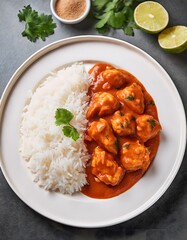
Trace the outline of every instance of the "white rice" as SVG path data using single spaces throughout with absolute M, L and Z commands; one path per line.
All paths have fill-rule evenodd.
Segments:
M 55 73 L 46 79 L 36 90 L 31 96 L 29 104 L 24 107 L 20 129 L 21 141 L 21 145 L 20 150 L 22 158 L 28 161 L 28 166 L 34 175 L 34 181 L 38 182 L 39 185 L 47 190 L 55 191 L 59 191 L 64 194 L 71 194 L 81 189 L 86 183 L 85 165 L 89 157 L 87 150 L 84 144 L 84 132 L 87 124 L 86 115 L 88 104 L 88 99 L 87 92 L 89 85 L 89 81 L 88 76 L 84 68 L 83 64 L 75 64 Z M 55 112 L 57 108 L 65 108 L 72 112 L 74 116 L 71 123 L 78 131 L 80 135 L 79 139 L 75 141 L 63 135 L 62 126 L 55 126 Z

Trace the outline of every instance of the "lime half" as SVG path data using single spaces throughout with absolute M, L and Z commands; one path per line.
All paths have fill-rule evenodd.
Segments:
M 169 16 L 167 12 L 164 7 L 160 4 L 156 2 L 152 1 L 148 1 L 141 3 L 135 8 L 134 15 L 134 19 L 137 26 L 143 30 L 149 33 L 155 34 L 163 30 L 167 25 L 169 20 Z
M 159 34 L 158 39 L 158 40 L 160 47 L 169 52 L 176 53 L 180 53 L 187 49 L 187 27 L 183 26 L 174 26 L 164 30 L 164 31 Z

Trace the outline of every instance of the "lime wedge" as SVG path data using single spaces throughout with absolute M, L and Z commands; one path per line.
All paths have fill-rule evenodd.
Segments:
M 158 37 L 158 41 L 161 48 L 162 48 L 166 51 L 174 53 L 180 53 L 187 49 L 187 27 L 185 26 L 174 26 L 169 28 L 168 28 L 161 32 Z
M 152 1 L 148 1 L 141 3 L 135 8 L 134 15 L 134 19 L 137 26 L 141 29 L 149 33 L 155 34 L 163 30 L 167 25 L 169 20 L 169 16 L 167 12 L 164 7 L 160 4 L 156 2 Z

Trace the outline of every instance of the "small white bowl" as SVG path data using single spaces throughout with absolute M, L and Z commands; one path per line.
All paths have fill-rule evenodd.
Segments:
M 62 18 L 58 15 L 57 14 L 55 10 L 55 5 L 57 0 L 51 0 L 50 5 L 51 10 L 53 15 L 60 21 L 66 24 L 75 24 L 80 22 L 85 19 L 89 12 L 91 7 L 91 0 L 85 0 L 86 2 L 86 8 L 83 14 L 78 18 L 70 20 L 64 19 Z

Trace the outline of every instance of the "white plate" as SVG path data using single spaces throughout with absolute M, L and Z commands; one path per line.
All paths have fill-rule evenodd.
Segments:
M 185 149 L 186 141 L 186 122 L 184 110 L 180 97 L 171 79 L 162 67 L 152 58 L 148 54 L 126 42 L 110 38 L 95 36 L 81 36 L 62 40 L 49 45 L 32 55 L 15 73 L 8 84 L 2 97 L 0 110 L 1 124 L 0 140 L 1 148 L 1 165 L 2 171 L 8 183 L 15 193 L 29 206 L 36 211 L 45 216 L 58 222 L 74 226 L 85 227 L 99 227 L 112 225 L 125 221 L 134 217 L 146 210 L 158 200 L 168 188 L 177 173 L 182 161 Z M 36 184 L 32 182 L 29 172 L 19 154 L 19 132 L 20 116 L 27 97 L 28 90 L 34 88 L 49 72 L 67 64 L 80 61 L 85 63 L 88 68 L 92 62 L 104 61 L 125 69 L 137 77 L 144 85 L 155 101 L 158 109 L 159 118 L 163 129 L 161 136 L 161 141 L 159 149 L 155 159 L 149 170 L 141 180 L 125 193 L 110 199 L 100 200 L 90 198 L 81 194 L 77 194 L 73 196 L 67 196 L 57 193 L 50 193 L 41 188 Z

